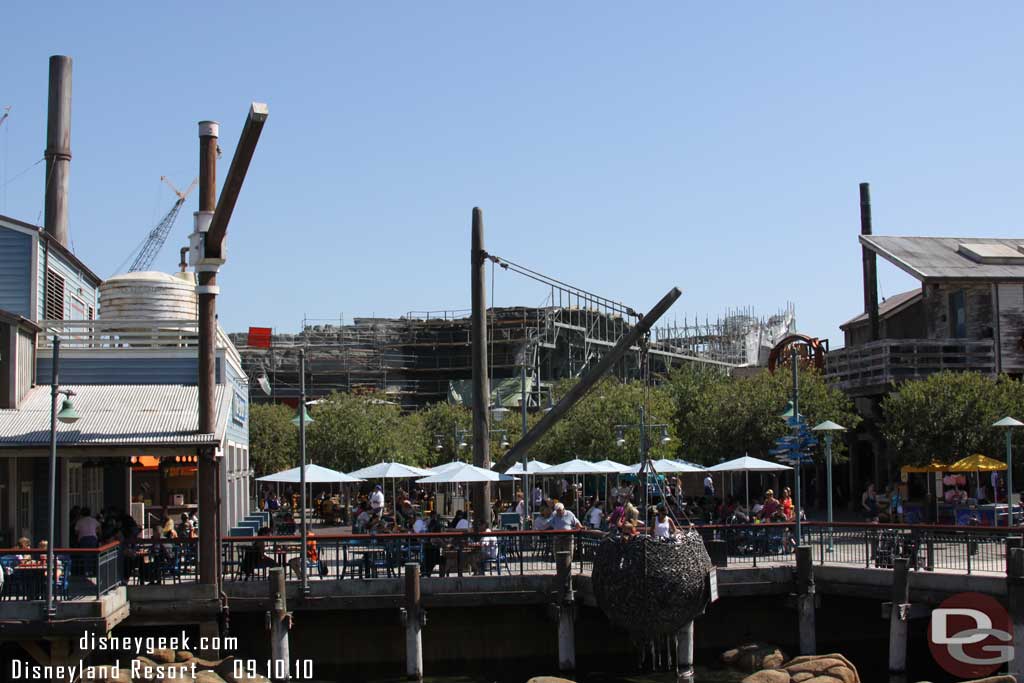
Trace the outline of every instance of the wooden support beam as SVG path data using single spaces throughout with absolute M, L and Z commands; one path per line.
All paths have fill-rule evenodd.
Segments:
M 627 334 L 623 336 L 613 348 L 601 358 L 597 365 L 582 377 L 551 410 L 496 463 L 490 468 L 499 471 L 504 471 L 514 463 L 522 460 L 522 454 L 526 452 L 584 396 L 628 350 L 639 342 L 649 331 L 653 325 L 675 302 L 682 294 L 678 288 L 673 287 Z
M 268 115 L 268 107 L 265 103 L 252 102 L 242 132 L 219 198 L 205 239 L 205 258 L 224 259 L 223 244 L 228 226 L 262 130 Z

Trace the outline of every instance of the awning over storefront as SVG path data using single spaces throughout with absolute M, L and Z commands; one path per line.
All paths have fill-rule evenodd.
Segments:
M 217 385 L 215 398 L 218 407 L 216 435 L 198 433 L 198 388 L 190 385 L 77 385 L 61 387 L 74 391 L 74 404 L 81 418 L 73 424 L 57 424 L 57 443 L 62 456 L 84 456 L 88 457 L 144 455 L 159 456 L 184 455 L 204 446 L 216 446 L 221 443 L 230 415 L 233 392 Z M 38 386 L 31 389 L 18 410 L 0 410 L 0 457 L 43 455 L 48 448 L 50 437 L 50 386 Z

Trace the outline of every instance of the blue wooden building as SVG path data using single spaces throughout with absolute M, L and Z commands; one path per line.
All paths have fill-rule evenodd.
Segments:
M 145 528 L 158 518 L 192 511 L 204 518 L 197 505 L 195 458 L 198 448 L 218 448 L 221 530 L 225 532 L 248 512 L 251 480 L 248 452 L 248 384 L 236 349 L 224 333 L 218 333 L 216 369 L 217 427 L 215 434 L 198 433 L 198 330 L 195 314 L 189 314 L 189 296 L 194 297 L 193 274 L 136 273 L 104 281 L 45 229 L 0 215 L 0 547 L 11 546 L 18 537 L 27 536 L 35 545 L 45 536 L 48 523 L 48 465 L 53 337 L 61 338 L 60 384 L 75 392 L 74 402 L 82 419 L 71 425 L 58 424 L 57 544 L 64 546 L 72 542 L 68 515 L 75 505 L 96 511 L 109 506 L 132 512 Z M 150 299 L 139 299 L 131 320 L 126 318 L 121 298 L 127 292 L 144 291 Z M 151 300 L 153 311 L 144 310 Z

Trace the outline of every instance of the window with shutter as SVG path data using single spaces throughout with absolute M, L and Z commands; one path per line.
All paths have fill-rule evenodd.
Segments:
M 48 320 L 64 320 L 64 303 L 65 279 L 60 275 L 51 269 L 47 269 L 45 280 L 45 300 L 44 317 Z

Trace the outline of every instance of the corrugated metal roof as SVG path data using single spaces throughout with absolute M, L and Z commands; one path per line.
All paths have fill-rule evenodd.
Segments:
M 879 314 L 880 318 L 884 318 L 900 310 L 913 303 L 921 296 L 921 291 L 919 287 L 914 289 L 888 297 L 883 301 L 879 303 Z M 868 320 L 868 313 L 863 313 L 839 325 L 841 330 L 847 326 Z
M 74 404 L 81 417 L 76 423 L 68 425 L 57 423 L 57 444 L 67 446 L 120 445 L 200 445 L 220 442 L 217 434 L 198 434 L 198 387 L 184 385 L 83 385 L 61 387 L 75 392 Z M 50 386 L 38 386 L 31 389 L 18 410 L 0 410 L 0 447 L 40 446 L 49 444 L 50 414 Z M 218 408 L 217 430 L 219 435 L 223 435 L 230 412 L 232 392 L 217 384 L 215 398 Z
M 1024 281 L 1024 264 L 1010 264 L 980 263 L 958 251 L 960 244 L 1003 245 L 1015 251 L 1024 244 L 1024 240 L 989 238 L 952 238 L 861 235 L 860 240 L 862 244 L 921 281 L 944 280 Z

